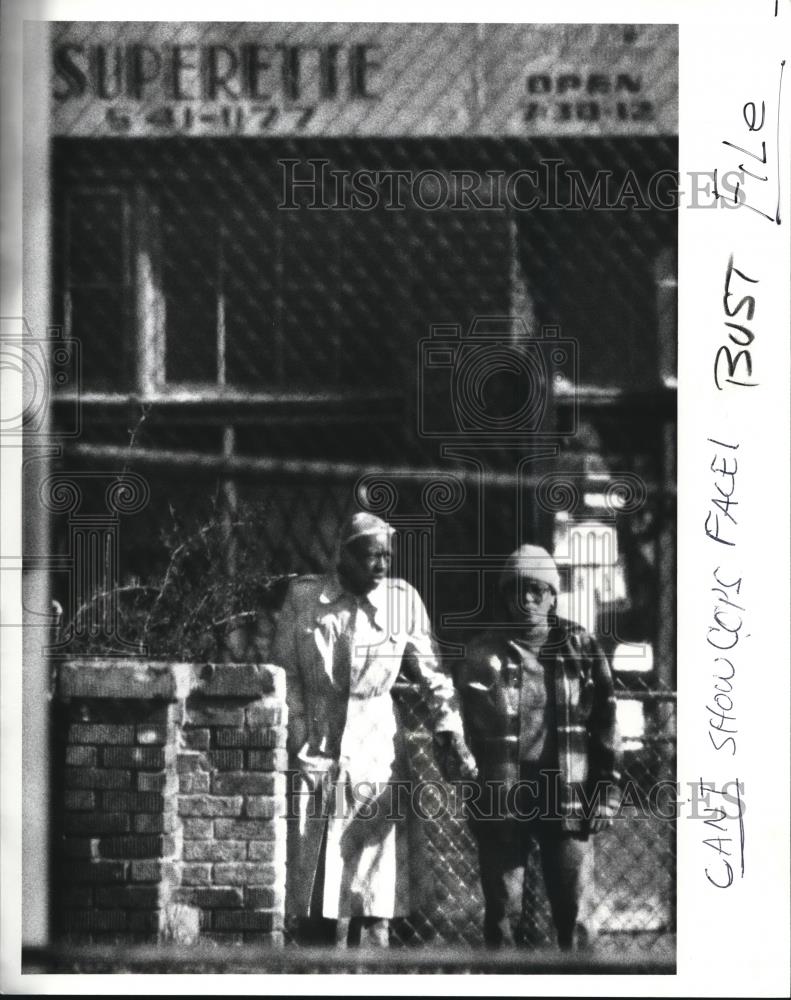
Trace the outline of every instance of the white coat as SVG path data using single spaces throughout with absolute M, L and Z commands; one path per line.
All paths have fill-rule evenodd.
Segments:
M 401 579 L 385 579 L 368 595 L 358 598 L 344 589 L 336 574 L 299 577 L 291 585 L 279 618 L 271 659 L 286 670 L 291 764 L 324 773 L 320 802 L 303 781 L 289 823 L 289 869 L 287 875 L 286 914 L 309 916 L 323 839 L 327 838 L 321 915 L 328 918 L 367 916 L 384 918 L 407 915 L 419 905 L 421 861 L 419 826 L 409 808 L 413 789 L 407 761 L 403 726 L 391 692 L 405 655 L 414 660 L 436 730 L 463 731 L 452 679 L 438 663 L 425 609 L 415 589 Z

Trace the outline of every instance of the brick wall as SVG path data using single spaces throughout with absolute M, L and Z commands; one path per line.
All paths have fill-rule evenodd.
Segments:
M 247 664 L 189 665 L 87 660 L 64 662 L 59 671 L 59 714 L 55 800 L 63 808 L 55 815 L 56 851 L 55 923 L 61 933 L 70 940 L 173 940 L 184 943 L 203 937 L 229 943 L 251 940 L 279 944 L 282 938 L 286 837 L 285 822 L 286 716 L 283 672 L 275 667 Z

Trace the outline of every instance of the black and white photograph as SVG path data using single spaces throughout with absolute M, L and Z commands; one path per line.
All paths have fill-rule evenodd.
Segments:
M 756 608 L 788 561 L 785 548 L 760 581 L 763 464 L 750 436 L 771 400 L 788 400 L 782 345 L 767 348 L 770 308 L 787 317 L 787 285 L 730 232 L 785 242 L 781 60 L 767 54 L 759 85 L 744 91 L 710 162 L 680 162 L 682 16 L 646 3 L 571 19 L 559 3 L 555 21 L 478 9 L 474 18 L 349 19 L 336 4 L 312 21 L 267 7 L 256 21 L 233 10 L 172 4 L 156 20 L 124 3 L 100 21 L 63 2 L 21 25 L 21 309 L 2 309 L 2 377 L 19 381 L 22 402 L 3 413 L 4 486 L 20 500 L 19 537 L 4 543 L 4 569 L 19 569 L 21 605 L 5 604 L 3 638 L 21 651 L 13 731 L 22 775 L 13 835 L 20 932 L 12 963 L 20 993 L 81 988 L 90 975 L 109 992 L 136 989 L 131 975 L 169 973 L 167 990 L 197 976 L 275 976 L 261 991 L 335 992 L 360 973 L 376 992 L 409 990 L 407 974 L 505 976 L 508 991 L 603 990 L 615 975 L 635 995 L 672 995 L 693 949 L 685 892 L 722 915 L 745 887 L 763 835 L 775 847 L 777 883 L 761 868 L 753 889 L 771 910 L 788 891 L 788 787 L 758 834 L 769 801 L 751 777 L 769 688 L 750 675 L 770 643 Z M 680 218 L 707 229 L 716 281 L 686 282 Z M 765 722 L 784 774 L 788 685 L 785 670 Z M 699 348 L 684 302 L 712 299 Z M 700 485 L 679 472 L 693 434 Z M 778 958 L 788 950 L 788 916 L 776 916 Z M 776 962 L 755 995 L 779 996 Z M 783 577 L 765 607 L 776 611 L 788 584 Z M 700 676 L 691 699 L 684 694 L 690 663 Z

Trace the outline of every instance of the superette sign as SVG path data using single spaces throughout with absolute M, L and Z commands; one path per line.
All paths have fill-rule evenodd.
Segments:
M 657 135 L 677 132 L 677 29 L 671 25 L 505 25 L 165 23 L 74 22 L 53 24 L 51 94 L 53 133 L 66 136 L 270 135 L 343 136 L 564 135 Z

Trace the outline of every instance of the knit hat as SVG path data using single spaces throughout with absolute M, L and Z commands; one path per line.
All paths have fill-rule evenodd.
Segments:
M 547 585 L 554 591 L 555 595 L 559 594 L 560 586 L 560 578 L 554 559 L 544 548 L 534 545 L 526 544 L 521 546 L 507 558 L 499 580 L 499 585 L 501 589 L 508 583 L 511 577 L 516 576 L 525 577 Z
M 349 517 L 342 526 L 340 534 L 340 546 L 345 547 L 353 540 L 361 536 L 385 534 L 391 537 L 395 534 L 395 529 L 375 515 L 365 512 L 357 512 Z

